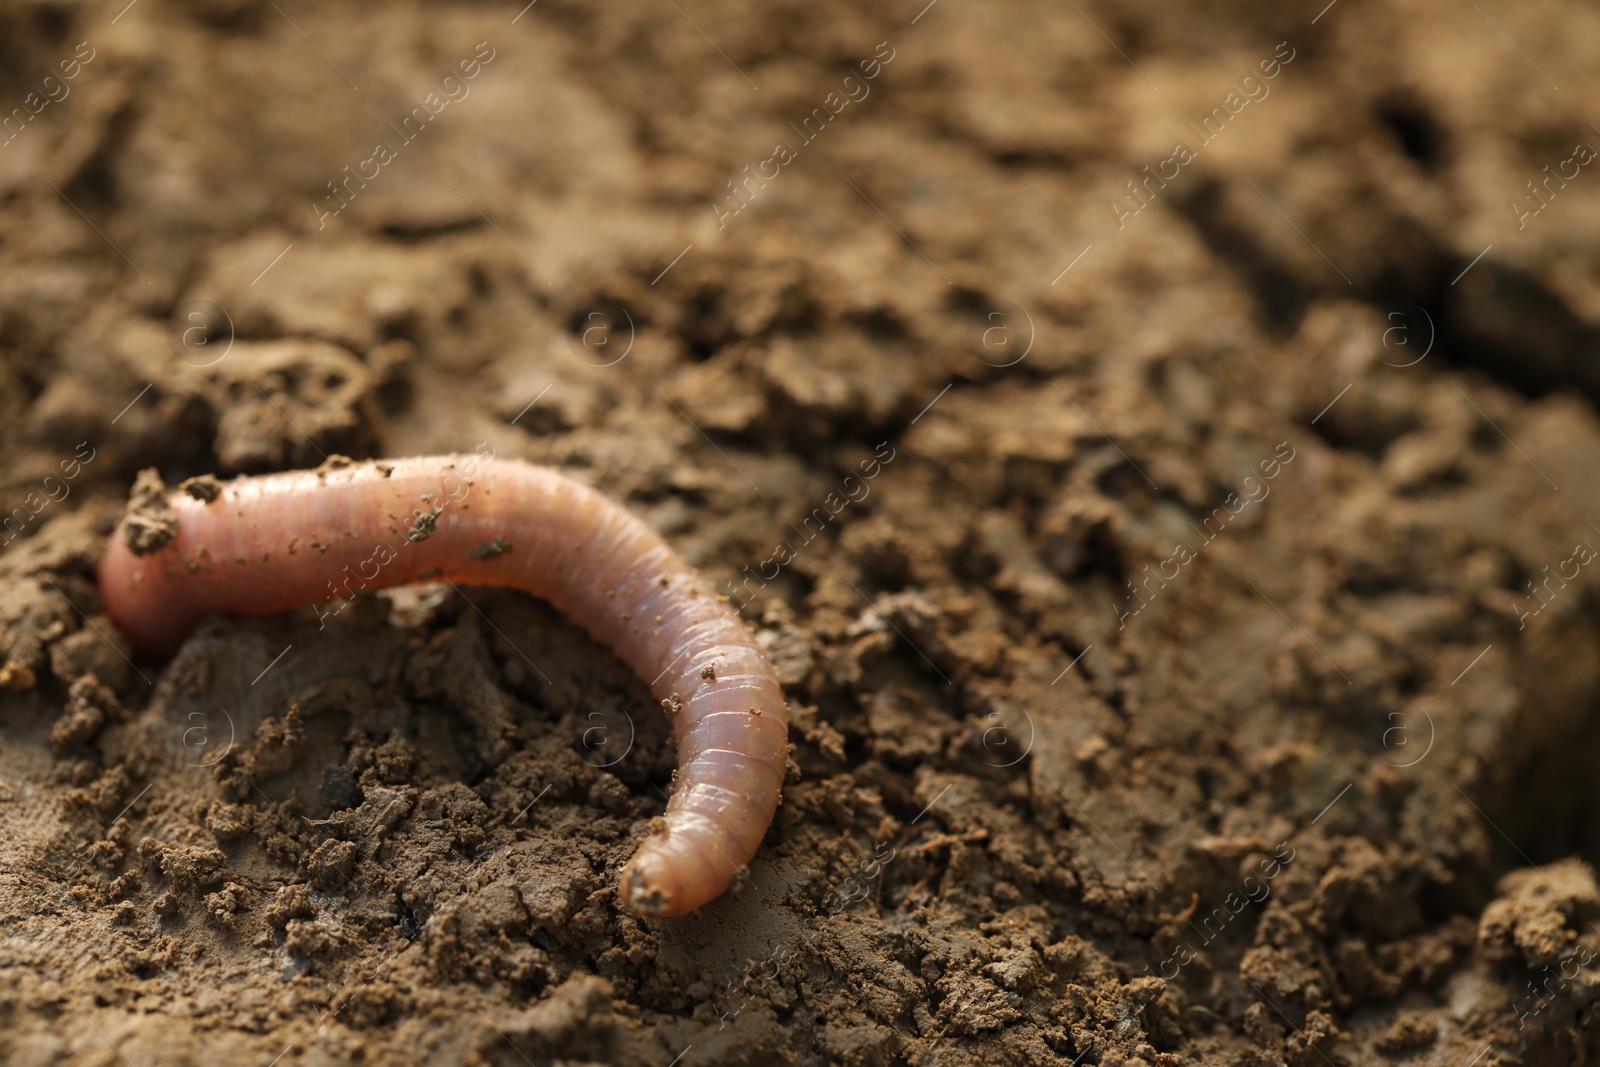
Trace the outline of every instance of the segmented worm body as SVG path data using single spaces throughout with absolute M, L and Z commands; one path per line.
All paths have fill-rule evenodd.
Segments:
M 354 598 L 355 593 L 407 583 L 437 581 L 520 589 L 546 599 L 612 650 L 648 683 L 672 720 L 680 764 L 662 828 L 646 840 L 622 872 L 623 901 L 636 913 L 656 917 L 683 915 L 718 897 L 755 853 L 778 804 L 787 755 L 787 710 L 775 672 L 747 629 L 683 558 L 642 522 L 604 496 L 548 468 L 474 455 L 331 463 L 320 469 L 233 480 L 194 479 L 169 495 L 152 472 L 140 478 L 131 507 L 100 565 L 100 586 L 106 610 L 143 654 L 168 657 L 207 613 L 260 614 Z

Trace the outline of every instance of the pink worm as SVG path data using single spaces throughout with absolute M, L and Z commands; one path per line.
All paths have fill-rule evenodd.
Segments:
M 622 899 L 637 914 L 654 917 L 682 916 L 719 896 L 754 854 L 778 806 L 787 757 L 787 708 L 773 668 L 748 631 L 684 559 L 642 522 L 604 496 L 548 468 L 472 455 L 326 465 L 323 469 L 245 478 L 166 496 L 165 543 L 133 549 L 135 514 L 125 518 L 100 564 L 100 588 L 106 610 L 144 655 L 168 658 L 207 613 L 267 614 L 405 583 L 436 581 L 517 588 L 546 599 L 612 650 L 648 683 L 672 719 L 680 764 L 661 828 L 644 842 L 621 874 Z

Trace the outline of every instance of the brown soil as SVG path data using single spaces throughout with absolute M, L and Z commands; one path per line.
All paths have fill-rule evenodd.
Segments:
M 0 18 L 0 449 L 0 1059 L 15 1064 L 731 1063 L 1528 1064 L 1586 1063 L 1600 1040 L 1599 722 L 1600 546 L 1600 179 L 1592 171 L 1600 12 L 1579 2 L 1196 4 L 785 4 L 321 4 L 284 0 L 16 0 Z M 664 719 L 636 678 L 549 608 L 520 594 L 410 590 L 368 598 L 320 627 L 314 614 L 208 622 L 170 665 L 136 664 L 97 601 L 93 565 L 142 468 L 182 480 L 477 447 L 560 467 L 634 508 L 740 600 L 789 687 L 798 776 L 742 889 L 683 921 L 644 923 L 618 910 L 616 875 L 661 808 L 674 761 Z

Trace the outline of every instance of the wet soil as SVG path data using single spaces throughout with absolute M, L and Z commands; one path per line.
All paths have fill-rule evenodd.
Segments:
M 1600 525 L 1600 178 L 1593 175 L 1600 14 L 1580 3 L 1249 5 L 806 4 L 346 3 L 16 0 L 0 16 L 0 564 L 0 1060 L 20 1064 L 1025 1064 L 1565 1064 L 1590 1062 L 1600 1034 L 1600 776 Z M 556 466 L 634 509 L 724 589 L 770 650 L 789 693 L 797 778 L 740 889 L 685 920 L 645 923 L 618 908 L 616 875 L 662 809 L 675 758 L 665 720 L 638 679 L 549 607 L 518 593 L 412 589 L 366 597 L 338 615 L 209 620 L 170 664 L 138 663 L 99 605 L 93 565 L 146 468 L 171 485 L 362 457 L 482 450 Z

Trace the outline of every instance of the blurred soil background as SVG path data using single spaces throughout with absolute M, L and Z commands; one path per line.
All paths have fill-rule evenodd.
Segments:
M 7 1064 L 622 1064 L 1553 1065 L 1592 1062 L 1600 1031 L 1600 716 L 1600 421 L 1599 10 L 1561 2 L 1017 3 L 312 3 L 301 0 L 6 0 L 0 7 L 0 1051 Z M 138 470 L 225 477 L 365 457 L 477 450 L 554 465 L 633 508 L 736 597 L 788 686 L 797 777 L 743 886 L 687 920 L 646 924 L 618 909 L 616 875 L 661 808 L 675 758 L 664 721 L 637 679 L 552 610 L 517 593 L 410 590 L 365 598 L 333 619 L 211 620 L 169 665 L 135 663 L 98 602 L 93 566 Z

